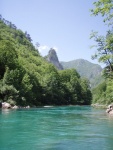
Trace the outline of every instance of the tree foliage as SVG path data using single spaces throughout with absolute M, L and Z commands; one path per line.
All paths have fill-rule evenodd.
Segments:
M 99 0 L 93 3 L 94 5 L 94 9 L 91 9 L 92 14 L 96 16 L 97 15 L 101 14 L 102 16 L 103 17 L 104 17 L 103 21 L 108 23 L 108 25 L 112 25 L 113 21 L 112 23 L 113 19 L 113 10 L 112 12 L 113 8 L 113 0 Z
M 97 51 L 92 57 L 92 59 L 98 59 L 98 61 L 104 64 L 105 64 L 104 73 L 106 74 L 103 74 L 107 76 L 105 77 L 110 76 L 111 76 L 113 72 L 113 31 L 108 31 L 105 37 L 104 36 L 100 36 L 96 33 L 98 32 L 94 32 L 91 34 L 91 38 L 94 38 L 94 41 L 98 44 L 94 47 L 96 47 Z
M 93 91 L 93 103 L 100 103 L 107 104 L 113 102 L 113 91 L 112 93 L 113 85 L 113 50 L 113 30 L 111 25 L 113 24 L 113 0 L 99 0 L 96 2 L 94 2 L 94 9 L 91 10 L 92 14 L 96 16 L 97 15 L 101 14 L 103 18 L 103 21 L 106 25 L 106 22 L 109 26 L 109 30 L 107 31 L 106 32 L 106 36 L 101 36 L 96 33 L 97 32 L 92 32 L 91 34 L 91 38 L 93 38 L 96 43 L 97 52 L 91 57 L 94 59 L 98 59 L 98 61 L 104 63 L 105 65 L 105 67 L 103 71 L 103 74 L 106 79 L 105 81 L 96 88 Z
M 93 38 L 96 43 L 98 44 L 96 44 L 97 52 L 91 57 L 94 59 L 98 59 L 98 61 L 103 63 L 105 64 L 104 75 L 107 77 L 112 77 L 113 73 L 113 31 L 112 27 L 107 31 L 106 32 L 106 36 L 97 35 L 99 34 L 96 32 L 92 32 L 90 38 Z M 103 22 L 104 21 L 105 22 L 107 21 L 109 25 L 112 24 L 113 14 L 113 0 L 99 0 L 96 2 L 94 2 L 94 9 L 91 10 L 92 14 L 95 15 L 101 14 L 104 18 Z
M 83 82 L 77 71 L 73 69 L 59 71 L 51 64 L 47 62 L 44 58 L 39 55 L 38 49 L 36 49 L 31 42 L 30 36 L 27 32 L 23 33 L 22 31 L 17 29 L 17 27 L 10 22 L 7 21 L 0 16 L 0 100 L 9 102 L 14 105 L 15 104 L 23 106 L 30 105 L 30 106 L 51 105 L 65 105 L 72 104 L 89 105 L 91 101 L 91 92 L 89 87 L 89 83 L 85 80 Z

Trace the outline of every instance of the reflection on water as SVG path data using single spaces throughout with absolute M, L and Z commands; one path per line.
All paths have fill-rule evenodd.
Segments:
M 9 109 L 1 109 L 2 114 L 7 114 L 11 112 L 11 110 Z
M 31 109 L 9 110 L 4 110 L 0 112 L 0 135 L 1 133 L 0 140 L 0 150 L 9 150 L 9 146 L 11 150 L 68 150 L 76 150 L 74 149 L 83 150 L 101 150 L 99 149 L 106 150 L 112 150 L 113 144 L 113 116 L 109 116 L 109 115 L 105 113 L 105 110 L 92 108 L 93 107 L 81 106 L 69 106 L 65 107 L 47 107 Z

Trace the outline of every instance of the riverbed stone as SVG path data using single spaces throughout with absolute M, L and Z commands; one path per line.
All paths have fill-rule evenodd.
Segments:
M 2 108 L 5 109 L 10 109 L 11 107 L 11 105 L 9 103 L 5 102 L 2 103 Z
M 16 109 L 20 108 L 16 105 L 15 105 L 11 108 Z
M 113 104 L 109 104 L 111 105 L 108 105 L 106 112 L 110 114 L 113 114 Z

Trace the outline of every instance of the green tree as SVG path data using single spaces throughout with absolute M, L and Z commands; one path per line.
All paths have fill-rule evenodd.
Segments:
M 113 21 L 112 23 L 113 14 L 113 10 L 112 12 L 113 6 L 113 0 L 99 0 L 93 3 L 94 5 L 94 9 L 91 9 L 92 14 L 96 16 L 97 15 L 101 14 L 102 16 L 103 18 L 104 16 L 104 20 L 102 21 L 107 22 L 108 22 L 109 25 L 112 25 Z
M 92 94 L 90 90 L 90 84 L 88 80 L 84 78 L 83 77 L 80 81 L 81 89 L 81 100 L 84 102 L 81 102 L 85 105 L 87 105 L 91 104 Z
M 106 91 L 107 85 L 105 81 L 104 82 L 100 84 L 95 88 L 92 90 L 92 96 L 93 94 L 92 103 L 96 104 L 95 103 L 103 104 L 107 103 L 106 96 Z
M 5 72 L 4 75 L 3 79 L 1 80 L 0 81 L 0 98 L 4 101 L 6 101 L 11 100 L 16 101 L 16 100 L 19 95 L 19 91 L 15 88 L 13 84 L 10 84 L 10 82 L 8 80 L 9 73 L 10 71 L 8 67 L 7 67 Z M 16 105 L 16 102 L 15 103 Z
M 107 104 L 112 102 L 113 100 L 113 96 L 112 89 L 113 85 L 112 81 L 113 77 L 113 30 L 111 25 L 113 24 L 113 4 L 113 0 L 99 0 L 95 2 L 94 3 L 94 9 L 91 10 L 92 14 L 95 15 L 95 16 L 100 14 L 103 18 L 103 23 L 109 25 L 109 29 L 110 30 L 106 31 L 106 36 L 101 36 L 96 33 L 97 32 L 92 32 L 91 34 L 91 38 L 93 38 L 97 44 L 96 45 L 97 52 L 92 57 L 93 59 L 97 59 L 100 63 L 101 62 L 105 64 L 105 67 L 103 73 L 106 80 L 92 91 L 93 95 L 93 103 L 98 103 Z
M 94 38 L 94 41 L 97 42 L 97 45 L 95 45 L 97 49 L 97 51 L 92 57 L 92 59 L 98 59 L 98 61 L 104 64 L 105 64 L 105 69 L 104 74 L 107 76 L 111 75 L 109 76 L 111 76 L 113 72 L 113 31 L 109 31 L 109 33 L 108 31 L 106 37 L 102 36 L 100 36 L 95 32 L 94 31 L 91 35 L 91 38 Z
M 75 69 L 68 69 L 60 71 L 61 79 L 62 79 L 61 81 L 65 88 L 63 89 L 65 89 L 64 92 L 66 96 L 66 100 L 67 104 L 72 104 L 76 105 L 74 104 L 85 105 L 83 104 L 87 105 L 85 104 L 89 105 L 91 102 L 91 93 L 89 85 L 89 82 L 87 80 L 83 79 L 81 79 L 79 74 L 77 73 Z
M 13 101 L 18 97 L 18 93 L 19 93 L 14 87 L 13 85 L 0 84 L 0 97 L 2 100 L 3 101 L 13 100 Z
M 98 32 L 92 32 L 90 37 L 94 39 L 94 40 L 97 44 L 96 43 L 97 52 L 91 57 L 94 59 L 98 59 L 98 61 L 104 63 L 105 65 L 104 75 L 107 77 L 109 77 L 113 76 L 113 30 L 112 28 L 107 31 L 106 32 L 106 36 L 101 36 L 96 33 Z M 94 9 L 91 10 L 92 14 L 95 15 L 101 14 L 104 18 L 103 22 L 104 21 L 105 22 L 107 21 L 109 25 L 112 24 L 113 12 L 112 13 L 113 5 L 113 0 L 99 0 L 96 2 L 94 2 Z
M 14 69 L 16 65 L 17 59 L 18 58 L 17 53 L 15 49 L 11 43 L 10 41 L 6 40 L 0 40 L 0 72 L 1 78 L 2 78 L 5 72 L 6 67 L 7 65 L 10 69 Z

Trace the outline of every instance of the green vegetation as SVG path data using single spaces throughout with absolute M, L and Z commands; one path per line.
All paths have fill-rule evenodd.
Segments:
M 16 26 L 10 22 L 6 20 L 0 16 L 0 100 L 8 102 L 13 105 L 17 105 L 24 106 L 28 105 L 32 106 L 51 105 L 67 105 L 71 104 L 90 105 L 92 96 L 90 90 L 89 83 L 86 79 L 82 79 L 75 69 L 70 69 L 59 71 L 51 64 L 46 61 L 43 57 L 41 57 L 38 51 L 31 42 L 32 40 L 30 36 L 27 32 L 23 33 L 20 29 L 19 31 Z
M 67 62 L 61 62 L 62 65 L 64 69 L 72 69 L 72 68 L 76 69 L 78 73 L 79 73 L 81 77 L 85 77 L 86 78 L 90 81 L 91 87 L 92 88 L 93 88 L 100 84 L 104 80 L 101 76 L 102 69 L 101 66 L 97 65 L 99 64 L 94 64 L 86 60 L 82 59 L 79 59 L 75 60 Z
M 95 103 L 108 104 L 113 102 L 113 90 L 112 92 L 113 86 L 113 30 L 111 25 L 113 25 L 112 19 L 113 17 L 113 11 L 112 13 L 113 5 L 113 0 L 97 0 L 99 1 L 95 2 L 94 3 L 95 8 L 91 10 L 92 14 L 96 16 L 96 15 L 101 14 L 103 17 L 103 21 L 109 25 L 109 29 L 106 33 L 106 36 L 97 35 L 99 34 L 96 32 L 92 32 L 91 34 L 91 38 L 93 38 L 96 43 L 97 53 L 92 56 L 93 59 L 97 59 L 98 61 L 103 63 L 104 65 L 105 63 L 105 67 L 103 71 L 103 75 L 105 79 L 105 81 L 97 87 L 98 88 L 93 89 L 93 103 Z
M 113 86 L 113 81 L 112 81 L 108 79 L 106 79 L 108 80 L 100 84 L 97 88 L 93 89 L 92 94 L 93 92 L 93 103 L 106 104 L 107 105 L 111 103 L 113 103 L 113 90 L 112 92 Z

